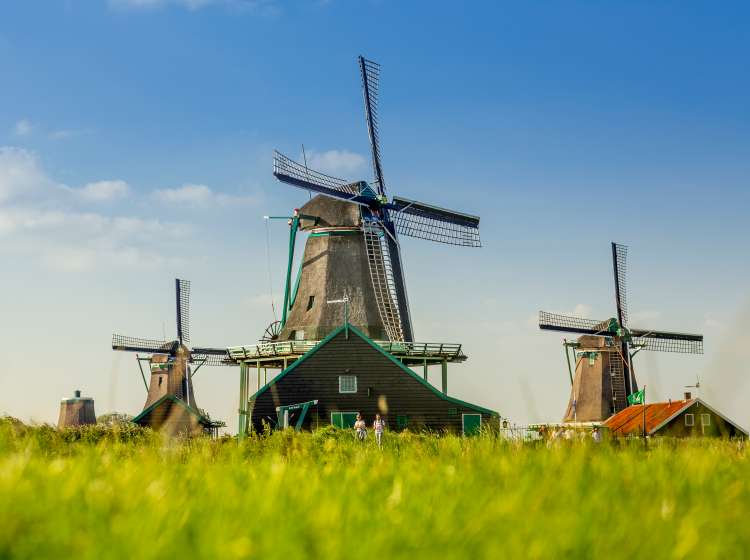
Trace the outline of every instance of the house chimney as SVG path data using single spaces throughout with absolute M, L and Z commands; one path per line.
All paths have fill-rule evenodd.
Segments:
M 687 400 L 691 400 L 692 397 L 691 392 L 685 392 L 684 395 L 684 399 Z

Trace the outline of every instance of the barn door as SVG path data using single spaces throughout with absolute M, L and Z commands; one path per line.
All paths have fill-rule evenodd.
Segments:
M 344 429 L 345 428 L 353 428 L 355 423 L 358 412 L 331 412 L 331 424 L 335 427 Z
M 477 435 L 481 428 L 481 421 L 482 419 L 481 414 L 470 414 L 464 413 L 462 416 L 462 420 L 463 434 L 467 436 L 473 435 Z

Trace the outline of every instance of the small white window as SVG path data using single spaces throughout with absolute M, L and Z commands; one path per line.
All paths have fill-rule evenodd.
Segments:
M 340 375 L 339 378 L 339 393 L 357 393 L 357 377 L 353 375 Z
M 693 426 L 695 425 L 694 418 L 694 414 L 685 414 L 684 418 L 685 422 L 685 426 Z
M 296 341 L 304 341 L 305 339 L 305 331 L 303 330 L 295 330 L 294 333 L 294 337 Z
M 710 424 L 710 416 L 711 415 L 703 413 L 705 414 L 701 414 L 701 425 L 704 426 L 709 426 Z

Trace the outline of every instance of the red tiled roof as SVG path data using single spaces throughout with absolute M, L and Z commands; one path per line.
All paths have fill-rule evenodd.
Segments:
M 646 406 L 646 421 L 647 433 L 650 433 L 659 425 L 670 417 L 693 404 L 695 399 L 688 400 L 674 400 L 670 402 L 653 403 L 644 405 L 632 405 L 618 413 L 612 416 L 603 423 L 603 426 L 607 427 L 612 435 L 619 436 L 628 435 L 632 433 L 641 434 L 643 425 L 643 407 Z

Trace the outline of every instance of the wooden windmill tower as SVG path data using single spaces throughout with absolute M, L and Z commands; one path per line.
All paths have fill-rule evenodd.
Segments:
M 360 56 L 358 60 L 361 74 L 366 122 L 369 134 L 374 180 L 371 184 L 364 181 L 351 182 L 314 171 L 276 151 L 274 157 L 274 176 L 281 181 L 317 194 L 291 217 L 290 253 L 281 323 L 268 329 L 265 340 L 319 340 L 342 324 L 346 312 L 349 322 L 375 340 L 410 341 L 414 338 L 398 234 L 461 246 L 479 247 L 478 217 L 399 197 L 388 198 L 382 166 L 377 117 L 378 113 L 379 65 Z M 291 275 L 295 235 L 298 229 L 309 233 L 297 280 L 292 288 Z M 325 305 L 327 301 L 347 298 L 348 306 Z
M 696 354 L 703 354 L 703 335 L 632 328 L 628 327 L 627 288 L 627 246 L 612 243 L 612 253 L 617 317 L 602 321 L 560 315 L 541 311 L 539 317 L 539 327 L 544 330 L 551 330 L 579 334 L 579 338 L 574 342 L 565 342 L 566 354 L 572 349 L 575 359 L 575 374 L 571 376 L 571 394 L 563 422 L 586 422 L 603 420 L 627 407 L 627 396 L 638 390 L 633 367 L 633 357 L 638 351 L 643 350 Z
M 137 338 L 113 334 L 112 345 L 114 350 L 148 354 L 148 357 L 137 356 L 139 369 L 142 361 L 148 361 L 150 368 L 150 380 L 147 384 L 141 368 L 141 374 L 147 387 L 147 397 L 142 412 L 132 421 L 158 429 L 163 429 L 172 434 L 213 430 L 216 426 L 196 404 L 192 379 L 197 370 L 204 365 L 219 366 L 233 366 L 225 348 L 189 348 L 186 344 L 190 342 L 190 281 L 175 279 L 177 338 L 172 341 Z

